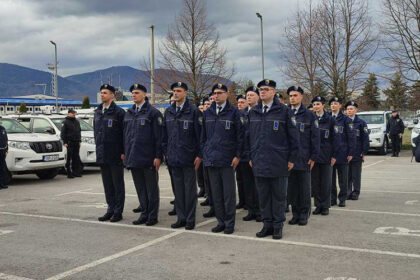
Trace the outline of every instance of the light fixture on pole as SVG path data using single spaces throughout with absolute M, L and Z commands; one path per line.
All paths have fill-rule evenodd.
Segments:
M 56 99 L 56 111 L 58 114 L 58 83 L 57 70 L 58 66 L 57 57 L 57 46 L 55 42 L 54 41 L 50 41 L 50 43 L 54 45 L 55 50 L 55 54 L 54 71 L 54 92 Z
M 263 19 L 261 14 L 257 12 L 256 14 L 259 19 L 260 19 L 261 27 L 261 51 L 262 67 L 262 79 L 265 79 L 264 70 L 264 52 L 263 35 Z

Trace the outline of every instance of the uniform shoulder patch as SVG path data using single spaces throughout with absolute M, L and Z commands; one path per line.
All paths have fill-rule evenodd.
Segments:
M 364 128 L 364 132 L 367 133 L 368 133 L 368 127 L 366 125 Z
M 244 118 L 242 117 L 240 117 L 240 120 L 243 126 L 244 123 Z
M 201 126 L 203 122 L 203 117 L 199 116 L 201 117 L 198 117 L 198 121 Z
M 353 123 L 352 122 L 351 124 L 350 122 L 349 127 L 352 131 L 354 127 Z
M 162 125 L 163 123 L 162 117 L 158 117 L 157 120 L 159 125 Z

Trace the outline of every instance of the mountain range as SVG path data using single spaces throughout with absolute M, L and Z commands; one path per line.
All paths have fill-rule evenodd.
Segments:
M 96 95 L 99 90 L 100 85 L 105 82 L 110 82 L 115 86 L 120 86 L 121 89 L 128 90 L 131 85 L 135 82 L 141 83 L 150 90 L 150 79 L 147 72 L 127 66 L 114 66 L 109 68 L 98 70 L 92 72 L 77 74 L 65 77 L 58 76 L 58 93 L 59 97 L 68 99 L 79 100 L 88 95 L 91 101 L 96 101 Z M 44 93 L 44 87 L 38 84 L 46 84 L 45 91 L 47 95 L 51 95 L 51 84 L 52 76 L 51 72 L 43 71 L 17 65 L 6 63 L 0 63 L 0 97 L 11 97 Z M 156 76 L 165 77 L 170 77 L 170 70 L 160 69 L 155 69 Z M 222 80 L 224 82 L 230 83 L 230 81 Z

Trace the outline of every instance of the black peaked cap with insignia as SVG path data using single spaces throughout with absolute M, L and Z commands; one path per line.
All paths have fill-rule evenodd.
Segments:
M 140 90 L 146 93 L 147 93 L 147 91 L 146 87 L 140 84 L 136 83 L 134 84 L 130 87 L 130 92 L 132 92 L 134 90 Z
M 175 88 L 182 88 L 187 91 L 188 91 L 188 87 L 187 84 L 184 83 L 180 81 L 178 82 L 176 82 L 171 85 L 171 90 L 173 90 Z
M 290 95 L 290 92 L 294 91 L 301 92 L 299 93 L 304 94 L 304 90 L 299 86 L 298 87 L 294 86 L 292 86 L 287 89 L 287 94 Z
M 253 86 L 250 87 L 249 87 L 245 90 L 245 94 L 246 94 L 250 91 L 254 92 L 258 95 L 259 95 L 259 91 L 257 87 Z
M 114 93 L 116 92 L 116 89 L 111 85 L 107 84 L 103 84 L 100 88 L 100 90 L 106 89 L 109 90 Z
M 215 89 L 220 89 L 225 91 L 226 92 L 228 91 L 227 86 L 221 83 L 219 83 L 215 84 L 212 88 L 212 92 L 213 94 Z
M 262 86 L 268 86 L 274 88 L 276 88 L 276 82 L 273 80 L 267 79 L 265 79 L 261 81 L 257 84 L 258 89 L 259 88 Z

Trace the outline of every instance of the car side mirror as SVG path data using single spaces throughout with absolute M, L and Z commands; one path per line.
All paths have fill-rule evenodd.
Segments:
M 50 127 L 48 128 L 47 128 L 43 131 L 50 134 L 56 134 L 56 133 L 54 129 L 55 128 Z
M 414 119 L 413 122 L 416 126 L 419 122 L 419 120 L 418 119 Z

